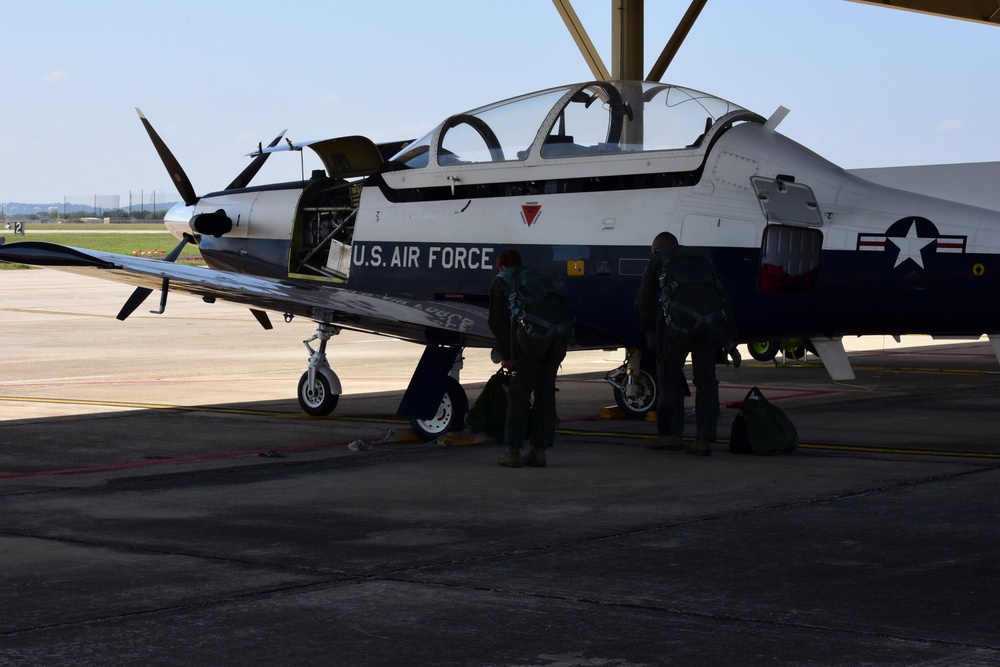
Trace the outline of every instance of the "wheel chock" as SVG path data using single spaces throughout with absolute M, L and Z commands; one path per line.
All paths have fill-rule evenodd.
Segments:
M 491 438 L 484 433 L 474 433 L 466 431 L 448 433 L 440 437 L 434 441 L 438 446 L 447 447 L 462 446 L 480 444 L 485 442 Z

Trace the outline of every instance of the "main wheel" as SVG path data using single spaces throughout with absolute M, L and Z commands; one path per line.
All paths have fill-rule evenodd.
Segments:
M 773 360 L 780 350 L 781 345 L 780 341 L 759 341 L 747 343 L 748 351 L 753 359 L 764 362 Z
M 649 410 L 655 407 L 657 395 L 655 379 L 649 372 L 641 369 L 636 378 L 639 390 L 636 396 L 629 397 L 622 391 L 616 387 L 613 391 L 616 404 L 622 411 L 625 417 L 631 419 L 644 419 Z
M 315 382 L 309 387 L 309 375 L 308 371 L 302 375 L 298 384 L 298 399 L 301 407 L 309 416 L 324 416 L 333 412 L 339 400 L 339 394 L 333 392 L 332 387 L 338 384 L 332 370 L 328 368 L 318 368 L 315 375 Z
M 805 359 L 805 355 L 807 348 L 804 339 L 796 338 L 783 341 L 783 345 L 786 355 L 789 355 L 798 362 L 803 362 Z
M 460 383 L 449 375 L 446 380 L 445 392 L 434 416 L 425 420 L 415 418 L 410 421 L 412 429 L 422 438 L 426 440 L 432 440 L 449 431 L 462 429 L 464 425 L 465 416 L 468 410 L 468 398 Z

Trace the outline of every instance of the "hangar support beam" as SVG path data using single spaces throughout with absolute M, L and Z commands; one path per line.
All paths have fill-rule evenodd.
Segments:
M 641 80 L 644 74 L 643 56 L 644 22 L 644 0 L 613 0 L 612 15 L 612 74 L 614 79 Z
M 697 19 L 708 0 L 693 0 L 649 74 L 644 77 L 644 0 L 612 0 L 612 66 L 610 72 L 605 65 L 572 6 L 571 0 L 553 0 L 554 5 L 562 18 L 594 76 L 599 80 L 624 79 L 659 81 Z
M 597 50 L 579 19 L 569 0 L 553 0 L 554 5 L 562 18 L 594 76 L 597 80 L 609 80 L 611 77 Z

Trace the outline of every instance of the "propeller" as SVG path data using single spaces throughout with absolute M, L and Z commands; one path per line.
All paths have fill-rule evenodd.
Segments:
M 140 109 L 136 107 L 137 112 L 155 148 L 177 189 L 180 196 L 187 206 L 194 206 L 199 199 L 189 179 L 176 159 Z
M 226 213 L 224 209 L 219 209 L 213 212 L 200 213 L 194 216 L 190 222 L 191 227 L 200 234 L 213 236 L 218 238 L 231 231 L 233 227 L 232 219 Z M 252 179 L 260 170 L 270 153 L 263 153 L 262 145 L 258 144 L 258 154 L 244 170 L 227 186 L 225 190 L 231 190 L 246 187 Z M 287 130 L 283 130 L 267 147 L 272 148 L 278 144 Z
M 259 171 L 271 153 L 264 153 L 259 144 L 258 149 L 258 154 L 254 159 L 225 189 L 228 190 L 246 187 L 250 181 Z M 268 145 L 268 148 L 274 148 L 280 141 L 288 129 L 281 131 L 277 137 Z
M 116 319 L 123 321 L 137 309 L 154 290 L 144 287 L 137 287 L 128 299 L 116 317 Z M 162 261 L 174 263 L 177 259 L 188 242 L 193 240 L 192 236 L 185 233 L 183 239 Z M 160 305 L 158 311 L 149 311 L 155 314 L 162 314 L 165 310 L 167 295 L 169 287 L 169 278 L 165 277 L 162 280 Z
M 135 311 L 153 291 L 153 289 L 144 287 L 137 287 L 127 300 L 116 317 L 116 319 L 123 321 Z M 160 261 L 174 262 L 178 259 L 184 247 L 190 242 L 194 240 L 191 235 L 185 234 L 181 242 L 166 256 Z M 169 286 L 169 278 L 165 276 L 162 280 L 159 310 L 149 311 L 154 314 L 162 314 L 165 310 Z M 255 308 L 250 308 L 250 311 L 261 326 L 267 330 L 274 329 L 266 312 Z M 214 302 L 214 298 L 205 297 L 205 301 Z M 0 246 L 4 240 L 0 238 Z
M 185 205 L 191 208 L 198 203 L 199 199 L 190 180 L 177 160 L 140 109 L 136 107 L 136 111 L 159 156 Z M 232 229 L 232 220 L 222 208 L 212 212 L 205 212 L 192 216 L 190 223 L 191 227 L 200 234 L 220 237 Z M 245 188 L 262 167 L 271 153 L 265 153 L 259 144 L 256 156 L 251 162 L 224 190 Z M 116 316 L 117 320 L 124 320 L 134 312 L 154 290 L 150 288 L 137 287 Z M 175 262 L 187 244 L 195 240 L 191 234 L 184 234 L 183 239 L 162 261 Z M 169 289 L 169 278 L 163 277 L 159 310 L 149 312 L 160 314 L 164 313 Z M 255 309 L 250 309 L 258 321 L 265 329 L 272 328 L 266 313 Z M 274 148 L 280 142 L 287 130 L 282 130 L 276 138 L 269 144 L 268 148 Z
M 140 109 L 136 107 L 136 111 L 171 179 L 177 188 L 179 194 L 187 206 L 194 206 L 199 199 L 190 180 L 177 160 Z M 252 179 L 259 171 L 270 154 L 259 151 L 259 155 L 224 189 L 228 190 L 246 187 Z M 287 130 L 282 130 L 276 138 L 267 147 L 272 148 L 280 142 Z

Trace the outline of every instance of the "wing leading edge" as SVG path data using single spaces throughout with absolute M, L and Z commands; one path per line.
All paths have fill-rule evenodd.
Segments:
M 487 308 L 462 303 L 416 300 L 356 291 L 327 284 L 312 284 L 302 281 L 273 279 L 71 247 L 43 242 L 28 241 L 0 245 L 0 261 L 47 267 L 157 290 L 167 278 L 171 290 L 207 299 L 220 299 L 252 307 L 297 315 L 351 329 L 382 334 L 418 343 L 478 347 L 488 347 L 494 343 L 488 325 Z

